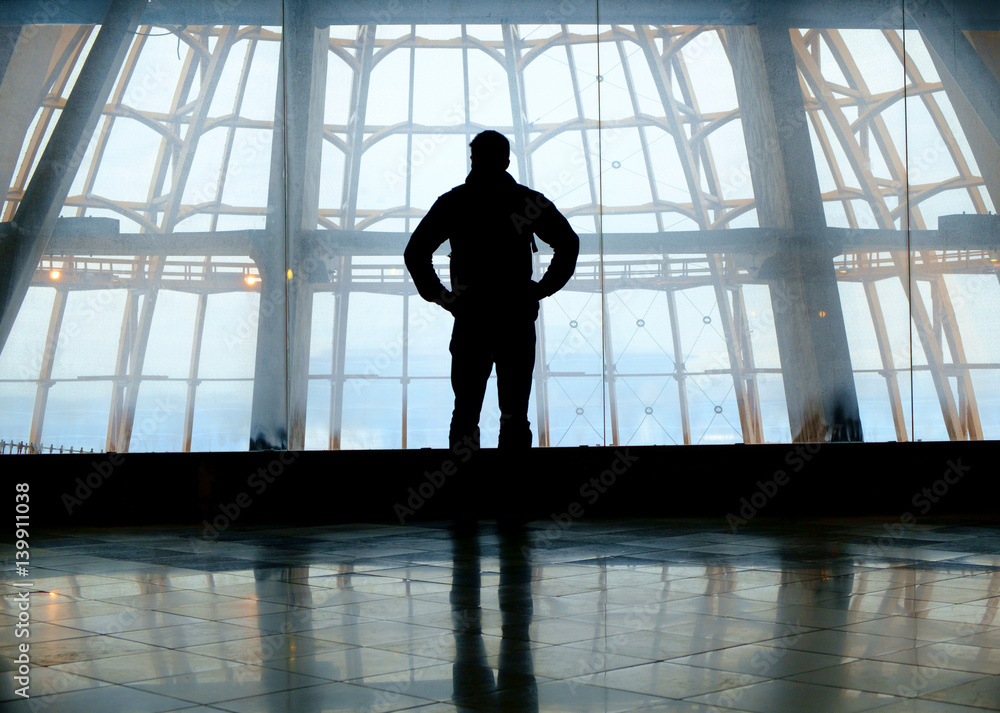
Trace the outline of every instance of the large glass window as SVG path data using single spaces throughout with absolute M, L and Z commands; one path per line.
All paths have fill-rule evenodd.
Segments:
M 656 2 L 547 3 L 498 24 L 474 3 L 392 4 L 370 19 L 296 0 L 200 10 L 167 0 L 137 11 L 134 28 L 56 10 L 0 27 L 14 46 L 0 70 L 0 108 L 8 119 L 0 144 L 2 238 L 41 250 L 39 262 L 11 262 L 3 279 L 32 278 L 4 308 L 0 365 L 0 439 L 43 447 L 146 451 L 445 447 L 451 408 L 448 344 L 452 317 L 418 296 L 401 257 L 410 234 L 438 196 L 465 180 L 471 140 L 481 129 L 497 129 L 512 141 L 511 175 L 552 199 L 582 239 L 577 271 L 565 289 L 542 302 L 530 416 L 535 446 L 710 444 L 845 440 L 987 439 L 1000 437 L 1000 342 L 990 324 L 1000 299 L 995 197 L 1000 196 L 997 33 L 944 6 L 914 18 L 900 5 L 896 14 L 841 19 L 804 1 L 745 18 L 737 7 L 720 15 L 686 2 L 680 19 Z M 88 121 L 71 157 L 45 154 L 71 132 L 65 113 Z M 492 381 L 482 421 L 484 446 L 496 445 L 498 414 Z M 53 213 L 41 235 L 20 229 L 24 216 Z M 32 185 L 39 170 L 66 180 L 51 192 Z M 533 258 L 536 280 L 552 258 L 544 246 Z M 448 283 L 447 243 L 434 262 Z

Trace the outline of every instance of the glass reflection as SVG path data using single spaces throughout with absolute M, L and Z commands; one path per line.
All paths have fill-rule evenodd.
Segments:
M 501 619 L 501 638 L 495 679 L 483 638 L 483 610 L 481 606 L 482 571 L 480 534 L 475 526 L 463 527 L 456 532 L 453 542 L 453 575 L 450 597 L 455 644 L 452 700 L 457 705 L 467 705 L 479 710 L 519 713 L 539 713 L 537 682 L 535 678 L 530 631 L 533 615 L 531 549 L 526 531 L 520 524 L 500 528 L 498 545 L 499 581 L 497 593 Z

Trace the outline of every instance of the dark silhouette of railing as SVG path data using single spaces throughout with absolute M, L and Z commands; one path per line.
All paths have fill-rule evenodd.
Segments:
M 67 448 L 63 446 L 43 445 L 32 443 L 19 442 L 0 440 L 0 455 L 7 454 L 33 454 L 50 453 L 94 453 L 93 448 L 88 451 L 81 447 L 78 449 L 71 447 Z

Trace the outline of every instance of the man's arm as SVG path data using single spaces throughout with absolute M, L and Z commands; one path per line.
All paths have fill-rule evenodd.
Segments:
M 404 262 L 421 297 L 428 301 L 447 307 L 453 300 L 452 294 L 442 283 L 433 266 L 432 260 L 435 250 L 447 239 L 442 221 L 444 209 L 441 205 L 441 199 L 438 199 L 414 230 L 404 252 Z
M 553 257 L 544 275 L 538 283 L 537 290 L 539 300 L 552 295 L 564 286 L 572 276 L 575 270 L 579 249 L 579 238 L 566 219 L 551 202 L 542 198 L 546 204 L 542 214 L 533 226 L 535 235 L 553 248 Z

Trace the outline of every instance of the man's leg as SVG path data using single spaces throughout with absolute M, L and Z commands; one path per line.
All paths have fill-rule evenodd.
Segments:
M 505 452 L 520 452 L 530 449 L 532 436 L 528 416 L 528 410 L 535 357 L 536 336 L 534 322 L 524 321 L 506 326 L 503 330 L 498 330 L 497 349 L 496 356 L 498 397 L 501 419 L 498 448 Z
M 452 356 L 451 379 L 455 400 L 449 435 L 449 447 L 454 448 L 458 445 L 478 451 L 480 444 L 479 421 L 487 384 L 493 364 L 488 342 L 481 333 L 482 328 L 475 317 L 459 317 L 455 320 L 450 347 Z

